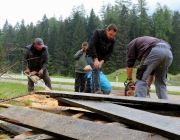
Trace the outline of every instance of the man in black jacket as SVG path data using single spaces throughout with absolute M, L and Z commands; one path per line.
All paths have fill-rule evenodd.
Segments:
M 89 46 L 86 52 L 86 55 L 87 53 L 86 59 L 89 65 L 93 68 L 92 75 L 92 93 L 95 93 L 102 94 L 100 87 L 99 79 L 100 69 L 104 63 L 108 60 L 113 52 L 115 41 L 114 35 L 115 37 L 117 30 L 117 29 L 116 25 L 112 24 L 110 24 L 105 30 L 103 29 L 98 29 L 93 32 L 91 39 L 89 43 Z
M 36 38 L 33 43 L 25 47 L 26 49 L 25 53 L 24 54 L 23 66 L 25 70 L 25 73 L 35 75 L 37 75 L 44 80 L 46 86 L 48 86 L 51 90 L 51 82 L 47 68 L 48 64 L 48 47 L 44 45 L 43 40 L 40 38 Z M 28 78 L 28 91 L 29 93 L 33 93 L 34 91 L 34 84 L 32 80 Z

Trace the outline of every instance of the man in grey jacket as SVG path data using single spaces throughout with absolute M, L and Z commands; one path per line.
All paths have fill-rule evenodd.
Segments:
M 77 92 L 84 92 L 85 84 L 85 80 L 84 76 L 85 76 L 84 68 L 87 64 L 87 62 L 85 58 L 86 54 L 86 49 L 88 48 L 88 44 L 87 42 L 83 42 L 81 48 L 81 50 L 77 51 L 77 52 L 74 56 L 75 61 L 76 59 L 75 70 L 75 84 L 74 91 Z
M 25 73 L 34 75 L 38 75 L 40 78 L 44 80 L 46 86 L 48 86 L 51 90 L 51 82 L 47 68 L 48 66 L 48 46 L 44 45 L 43 40 L 40 38 L 36 38 L 33 43 L 25 47 L 26 49 L 25 53 L 24 54 L 23 66 L 25 70 Z M 34 91 L 34 84 L 32 80 L 28 78 L 28 91 L 31 95 Z

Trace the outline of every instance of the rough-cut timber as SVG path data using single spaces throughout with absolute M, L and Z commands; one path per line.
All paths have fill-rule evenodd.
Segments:
M 23 133 L 32 131 L 33 130 L 23 127 L 10 123 L 4 121 L 0 121 L 0 127 L 7 131 L 12 133 L 13 134 L 18 135 Z M 45 139 L 51 140 L 56 138 L 54 138 L 54 137 L 43 134 L 36 134 L 38 135 L 31 136 L 25 137 L 27 138 L 21 138 L 25 140 L 27 139 L 28 140 L 32 140 L 30 139 L 34 140 L 35 138 L 39 140 L 42 139 L 46 140 Z M 17 138 L 15 139 L 17 140 Z
M 16 138 L 6 139 L 9 140 L 59 140 L 50 136 L 48 136 L 44 134 L 38 134 L 36 135 L 29 136 L 22 138 Z
M 31 109 L 19 107 L 10 107 L 0 112 L 0 119 L 8 122 L 16 124 L 22 126 L 27 127 L 36 131 L 56 137 L 56 138 L 66 140 L 66 139 L 93 140 L 121 140 L 119 139 L 128 140 L 133 139 L 140 140 L 144 139 L 149 140 L 147 139 L 152 140 L 158 139 L 164 140 L 165 138 L 158 135 L 151 134 L 146 132 L 137 131 L 124 128 L 100 124 L 93 122 L 85 120 L 59 115 Z
M 179 112 L 180 105 L 180 101 L 159 99 L 141 98 L 136 97 L 132 97 L 124 96 L 126 97 L 121 96 L 105 95 L 100 94 L 84 93 L 71 92 L 73 93 L 65 92 L 63 92 L 63 93 L 59 91 L 37 91 L 36 94 L 49 95 L 52 97 L 61 97 L 75 99 L 93 100 L 94 101 L 105 101 L 116 102 L 127 103 L 136 104 L 147 105 L 156 107 L 160 107 L 166 109 L 166 110 L 169 109 L 178 110 Z
M 102 115 L 112 120 L 125 123 L 140 129 L 143 130 L 156 133 L 171 139 L 180 139 L 180 120 L 173 118 L 172 118 L 165 116 L 155 114 L 140 110 L 134 109 L 127 107 L 119 105 L 108 103 L 107 102 L 91 101 L 79 100 L 56 97 L 56 99 L 69 104 L 84 108 Z

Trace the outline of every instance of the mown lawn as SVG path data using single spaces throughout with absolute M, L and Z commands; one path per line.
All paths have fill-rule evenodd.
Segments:
M 29 93 L 27 91 L 27 86 L 20 83 L 6 82 L 0 82 L 0 99 L 10 98 L 16 96 L 25 94 Z
M 5 82 L 0 82 L 0 99 L 7 99 L 17 96 L 28 94 L 28 92 L 27 85 L 21 84 L 21 83 Z M 42 90 L 44 90 L 44 88 L 39 86 L 36 86 L 35 84 L 35 91 Z M 53 90 L 58 90 L 69 91 L 69 90 L 58 88 L 53 88 Z

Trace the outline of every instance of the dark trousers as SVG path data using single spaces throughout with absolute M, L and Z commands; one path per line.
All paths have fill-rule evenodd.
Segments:
M 49 75 L 48 70 L 45 70 L 43 74 L 43 76 L 39 77 L 44 80 L 42 81 L 44 81 L 46 86 L 47 86 L 51 89 L 52 89 L 51 85 L 51 81 Z M 34 82 L 32 80 L 28 78 L 28 92 L 34 92 Z
M 100 85 L 100 81 L 99 76 L 100 78 L 100 71 L 102 70 L 98 69 L 94 69 L 93 66 L 94 68 L 94 62 L 92 58 L 93 57 L 86 57 L 86 60 L 89 65 L 93 68 L 92 73 L 92 89 L 91 93 L 95 93 L 97 91 L 101 91 Z
M 75 84 L 74 91 L 77 92 L 84 92 L 85 86 L 85 77 L 84 79 L 85 73 L 81 73 L 75 72 Z

